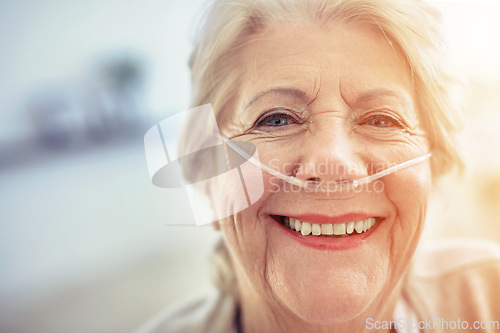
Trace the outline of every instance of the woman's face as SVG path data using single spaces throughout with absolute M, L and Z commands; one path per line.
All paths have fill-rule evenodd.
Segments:
M 220 127 L 225 136 L 254 143 L 257 147 L 260 161 L 291 176 L 325 183 L 359 178 L 428 153 L 428 144 L 420 126 L 409 68 L 397 48 L 392 46 L 382 34 L 361 26 L 337 24 L 327 28 L 310 25 L 272 27 L 241 50 L 241 88 L 232 108 L 223 111 Z M 431 177 L 428 161 L 384 177 L 355 193 L 316 193 L 298 189 L 264 172 L 265 193 L 260 200 L 249 208 L 220 223 L 234 261 L 244 306 L 253 302 L 275 319 L 295 317 L 312 323 L 325 324 L 347 321 L 381 307 L 388 300 L 412 255 L 423 226 Z M 308 234 L 308 224 L 302 224 L 300 233 L 282 224 L 291 218 L 310 223 L 312 233 L 339 234 L 331 236 Z M 376 221 L 370 229 L 370 221 Z

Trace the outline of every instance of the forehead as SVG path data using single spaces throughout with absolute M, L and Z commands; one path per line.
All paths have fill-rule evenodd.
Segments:
M 297 89 L 326 102 L 331 103 L 334 98 L 340 96 L 346 101 L 352 101 L 369 91 L 391 91 L 413 104 L 413 89 L 409 67 L 401 53 L 380 31 L 364 26 L 352 24 L 334 24 L 324 27 L 312 24 L 292 25 L 281 24 L 273 26 L 259 35 L 243 49 L 240 55 L 241 63 L 244 72 L 241 78 L 240 97 L 240 108 L 245 108 L 265 91 L 276 89 Z

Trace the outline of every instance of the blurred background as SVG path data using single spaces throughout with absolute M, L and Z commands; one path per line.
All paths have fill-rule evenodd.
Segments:
M 56 0 L 1 0 L 0 6 L 0 333 L 130 332 L 163 308 L 185 297 L 211 288 L 207 272 L 209 252 L 218 236 L 210 227 L 169 226 L 190 219 L 189 205 L 182 191 L 156 188 L 150 183 L 143 147 L 145 131 L 163 118 L 187 108 L 189 104 L 189 74 L 187 65 L 194 25 L 204 6 L 204 0 L 94 0 L 78 1 Z M 433 194 L 425 238 L 461 236 L 484 237 L 500 241 L 500 88 L 500 1 L 435 1 L 436 6 L 441 9 L 453 63 L 465 82 L 465 130 L 461 137 L 467 168 L 464 174 L 446 179 Z

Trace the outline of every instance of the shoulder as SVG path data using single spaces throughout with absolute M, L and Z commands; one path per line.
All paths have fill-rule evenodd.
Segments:
M 170 333 L 193 332 L 214 332 L 231 333 L 236 332 L 236 320 L 237 307 L 234 298 L 229 295 L 213 290 L 207 294 L 189 299 L 174 307 L 166 309 L 137 330 L 135 333 L 162 333 L 166 332 Z
M 500 292 L 498 286 L 500 279 L 500 245 L 492 241 L 473 239 L 461 238 L 459 239 L 445 239 L 422 243 L 416 253 L 404 285 L 404 294 L 419 316 L 434 318 L 449 318 L 454 321 L 461 317 L 470 320 L 492 320 L 500 317 Z

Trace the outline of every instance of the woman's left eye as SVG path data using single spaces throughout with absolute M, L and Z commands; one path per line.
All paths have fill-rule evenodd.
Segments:
M 287 114 L 283 113 L 277 113 L 269 115 L 263 117 L 257 121 L 256 125 L 259 127 L 265 126 L 272 127 L 280 127 L 284 126 L 289 125 L 295 122 L 294 118 L 291 116 Z
M 363 120 L 363 124 L 364 124 L 380 128 L 396 127 L 401 128 L 403 127 L 403 123 L 399 120 L 389 116 L 381 115 L 376 115 L 370 117 L 364 121 Z

